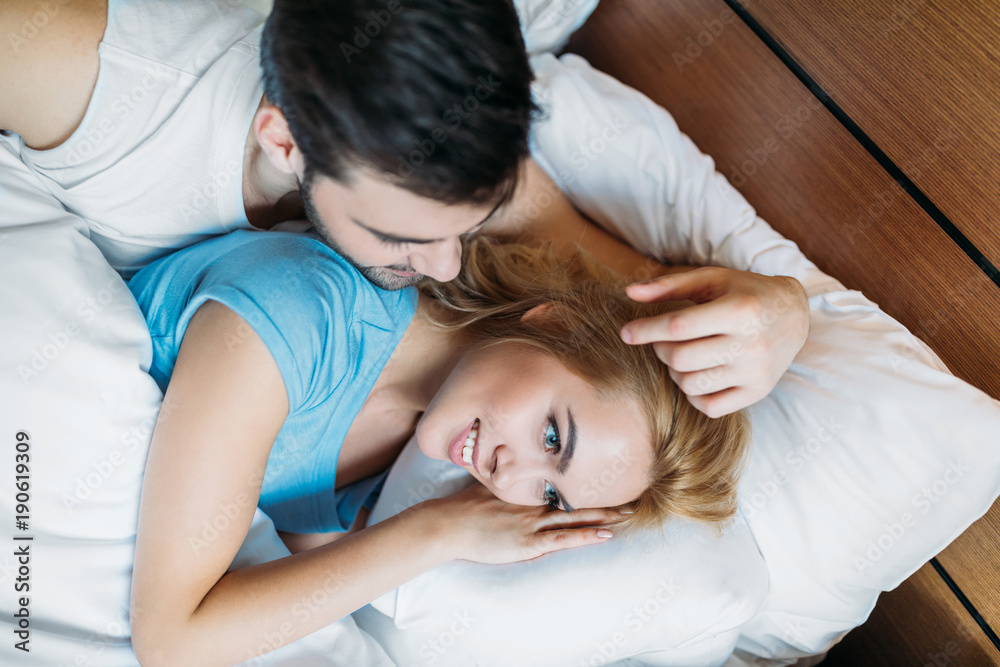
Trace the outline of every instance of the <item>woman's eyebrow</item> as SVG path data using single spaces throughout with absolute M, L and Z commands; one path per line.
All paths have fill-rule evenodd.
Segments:
M 569 464 L 574 454 L 577 440 L 577 436 L 576 425 L 571 411 L 567 407 L 568 431 L 566 445 L 562 452 L 560 460 L 557 466 L 557 472 L 561 475 L 565 475 L 568 469 Z

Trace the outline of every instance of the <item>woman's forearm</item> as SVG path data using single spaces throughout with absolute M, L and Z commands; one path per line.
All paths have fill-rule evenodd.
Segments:
M 276 649 L 340 619 L 418 575 L 458 556 L 428 513 L 417 506 L 372 527 L 313 550 L 226 574 L 214 585 L 191 616 L 166 628 L 163 620 L 142 610 L 155 608 L 157 600 L 143 600 L 141 589 L 135 592 L 142 608 L 133 611 L 133 634 L 143 638 L 134 647 L 142 665 L 230 665 Z M 155 623 L 156 627 L 144 627 L 144 622 Z

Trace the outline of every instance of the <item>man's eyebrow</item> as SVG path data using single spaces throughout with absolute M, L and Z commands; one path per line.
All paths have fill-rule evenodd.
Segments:
M 421 244 L 430 244 L 438 241 L 441 239 L 422 239 L 398 236 L 384 233 L 368 226 L 361 221 L 352 217 L 351 219 L 355 224 L 371 233 L 376 237 L 383 241 L 398 243 Z
M 350 218 L 355 224 L 364 229 L 383 241 L 404 244 L 430 244 L 445 240 L 444 238 L 434 239 L 424 239 L 398 236 L 385 233 L 370 227 L 356 218 Z M 487 222 L 496 212 L 501 206 L 503 202 L 499 202 L 494 207 L 486 217 L 467 231 L 459 235 L 463 236 L 475 232 Z

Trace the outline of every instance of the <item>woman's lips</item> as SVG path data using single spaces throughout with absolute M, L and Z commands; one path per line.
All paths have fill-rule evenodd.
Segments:
M 466 441 L 476 421 L 474 418 L 453 440 L 449 446 L 448 453 L 451 462 L 461 467 L 468 467 L 462 456 L 462 451 Z M 473 460 L 475 463 L 478 451 L 478 438 L 473 453 Z

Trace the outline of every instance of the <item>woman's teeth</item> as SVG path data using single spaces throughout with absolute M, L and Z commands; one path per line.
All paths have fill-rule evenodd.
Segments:
M 479 420 L 477 418 L 465 442 L 462 452 L 462 458 L 467 464 L 472 465 L 473 463 L 473 453 L 478 433 Z

